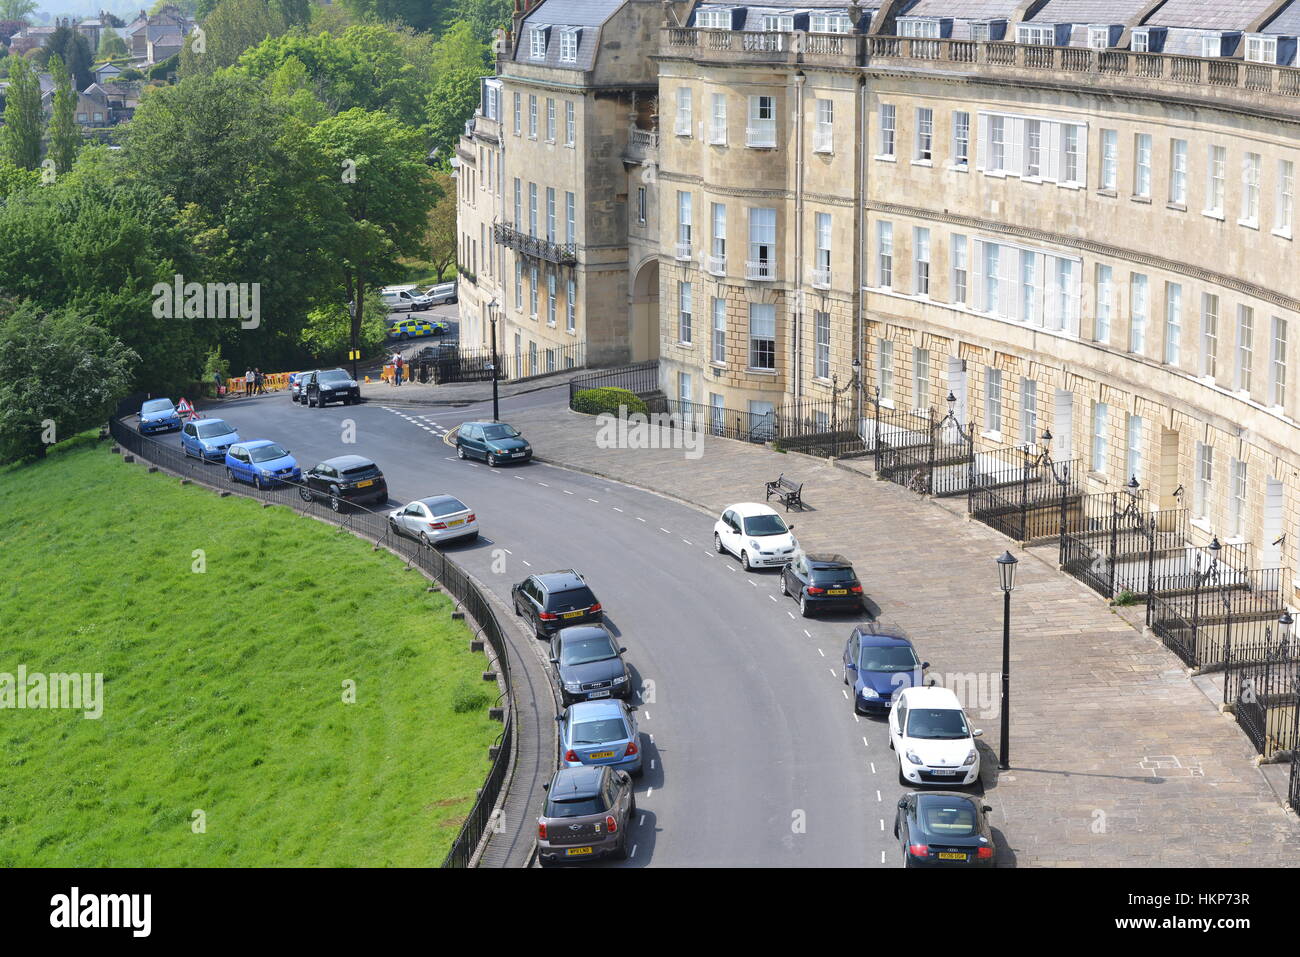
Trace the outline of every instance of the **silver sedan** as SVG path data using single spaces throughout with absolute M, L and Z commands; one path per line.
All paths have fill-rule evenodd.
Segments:
M 467 505 L 451 495 L 437 495 L 414 501 L 392 510 L 389 514 L 389 522 L 394 531 L 415 537 L 425 546 L 455 540 L 473 540 L 479 534 L 476 516 Z

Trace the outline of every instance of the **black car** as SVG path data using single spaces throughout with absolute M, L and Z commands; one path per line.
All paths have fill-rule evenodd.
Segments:
M 612 635 L 602 624 L 573 626 L 562 628 L 552 637 L 550 657 L 564 707 L 576 701 L 613 697 L 625 698 L 630 689 L 630 677 L 621 656 L 627 648 L 616 646 Z
M 991 867 L 995 865 L 996 849 L 986 815 L 992 808 L 965 794 L 951 792 L 934 791 L 909 793 L 898 801 L 893 835 L 900 841 L 905 867 Z
M 346 404 L 355 404 L 360 402 L 359 384 L 342 369 L 313 371 L 308 374 L 301 389 L 302 400 L 310 407 L 323 407 L 331 401 L 336 401 Z
M 311 501 L 318 497 L 328 497 L 331 507 L 335 511 L 341 511 L 344 504 L 385 504 L 388 500 L 388 491 L 385 478 L 376 464 L 365 457 L 354 455 L 346 455 L 327 460 L 302 473 L 303 484 L 298 491 L 305 501 Z
M 864 608 L 862 587 L 850 562 L 843 556 L 836 554 L 809 554 L 799 553 L 782 570 L 782 590 L 784 595 L 792 597 L 799 602 L 801 615 L 808 618 L 817 611 L 830 610 L 860 611 Z
M 305 396 L 303 390 L 307 377 L 311 375 L 313 371 L 320 371 L 318 370 L 312 370 L 297 373 L 293 378 L 289 385 L 289 389 L 291 400 L 296 403 L 303 400 Z
M 602 607 L 582 577 L 572 569 L 533 575 L 512 587 L 512 599 L 516 614 L 528 618 L 537 637 L 545 638 L 560 629 L 571 625 L 598 622 L 603 619 Z

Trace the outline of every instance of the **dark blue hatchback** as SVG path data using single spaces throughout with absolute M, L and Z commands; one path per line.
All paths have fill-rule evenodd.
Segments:
M 920 662 L 910 641 L 903 636 L 877 632 L 874 625 L 856 627 L 847 642 L 843 654 L 844 683 L 853 686 L 855 712 L 888 712 L 897 693 L 903 689 L 922 684 L 924 670 L 929 667 L 929 662 Z

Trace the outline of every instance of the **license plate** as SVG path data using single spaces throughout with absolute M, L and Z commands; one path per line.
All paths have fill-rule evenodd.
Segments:
M 831 589 L 827 591 L 829 595 L 838 596 L 847 594 L 847 589 Z
M 580 617 L 584 614 L 584 611 L 580 610 L 578 611 L 574 611 L 563 613 L 561 617 L 566 619 L 570 619 Z
M 458 526 L 464 524 L 464 519 L 459 519 L 453 520 L 447 523 L 449 527 L 453 527 Z
M 589 698 L 593 699 L 609 697 L 611 692 L 608 690 L 603 690 L 589 693 Z M 602 756 L 608 756 L 607 754 Z
M 570 848 L 566 850 L 566 856 L 575 856 L 590 855 L 593 851 L 593 847 L 579 847 L 575 848 Z
M 589 759 L 595 760 L 613 757 L 615 753 L 613 750 L 609 751 L 593 752 L 589 754 Z
M 963 853 L 947 852 L 939 852 L 937 856 L 939 859 L 946 860 L 958 860 L 963 861 L 967 860 L 967 855 Z
M 930 773 L 937 776 L 950 776 L 955 774 L 956 770 L 931 769 Z
M 519 452 L 515 452 L 511 453 L 513 458 L 514 457 L 522 457 L 525 453 L 521 451 Z
M 373 485 L 373 480 L 364 480 L 357 483 L 357 487 L 367 487 Z

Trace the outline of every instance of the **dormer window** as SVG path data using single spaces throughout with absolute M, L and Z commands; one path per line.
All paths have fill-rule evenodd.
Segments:
M 899 18 L 897 22 L 899 35 L 904 37 L 919 38 L 941 38 L 941 21 L 937 18 Z
M 1221 34 L 1203 34 L 1201 38 L 1201 48 L 1200 55 L 1205 58 L 1217 58 L 1223 56 L 1224 50 L 1224 43 L 1225 37 Z
M 730 30 L 732 26 L 732 8 L 702 8 L 696 12 L 696 24 L 697 28 L 709 29 Z
M 1131 39 L 1131 50 L 1134 52 L 1150 52 L 1150 34 L 1148 30 L 1144 29 L 1136 29 L 1132 32 Z
M 985 20 L 971 21 L 969 27 L 971 39 L 977 42 L 1001 41 L 1005 35 L 1006 21 L 1001 19 Z
M 810 19 L 810 32 L 819 33 L 830 33 L 847 34 L 852 32 L 852 22 L 848 15 L 840 13 L 832 14 L 811 14 Z
M 793 15 L 764 15 L 762 20 L 763 32 L 793 32 L 794 28 L 794 19 Z
M 536 25 L 530 28 L 530 58 L 537 60 L 544 59 L 546 55 L 547 35 L 549 28 L 547 25 Z
M 576 63 L 578 46 L 581 31 L 577 28 L 566 27 L 560 31 L 560 62 Z
M 1051 25 L 1020 24 L 1017 28 L 1017 42 L 1022 44 L 1050 46 L 1055 45 L 1055 27 Z
M 1111 45 L 1111 27 L 1104 25 L 1099 26 L 1091 25 L 1088 28 L 1088 46 L 1093 49 L 1100 50 L 1108 49 Z
M 1250 35 L 1246 37 L 1245 56 L 1246 61 L 1273 64 L 1277 64 L 1277 36 Z

